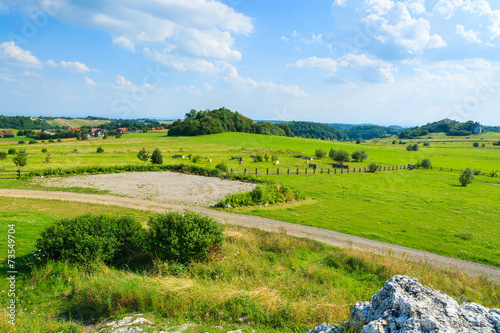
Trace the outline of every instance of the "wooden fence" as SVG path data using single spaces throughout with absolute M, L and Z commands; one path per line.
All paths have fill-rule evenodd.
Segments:
M 338 174 L 361 173 L 365 173 L 370 172 L 368 168 L 350 168 L 346 169 L 326 168 L 275 168 L 257 169 L 259 168 L 231 169 L 229 170 L 230 174 L 264 175 L 301 175 L 324 174 Z M 403 170 L 407 169 L 407 165 L 401 166 L 383 166 L 379 167 L 378 171 L 388 171 Z
M 0 172 L 0 179 L 15 179 L 20 178 L 23 173 L 28 173 L 28 171 L 14 170 L 9 171 L 3 170 L 1 171 Z

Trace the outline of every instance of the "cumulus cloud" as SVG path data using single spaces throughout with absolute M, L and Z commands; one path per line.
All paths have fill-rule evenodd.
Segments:
M 342 71 L 346 71 L 359 73 L 362 80 L 369 82 L 394 82 L 394 73 L 397 69 L 390 63 L 371 58 L 364 54 L 349 54 L 335 60 L 328 58 L 322 58 L 312 57 L 305 59 L 296 61 L 292 66 L 303 68 L 319 68 L 328 72 L 332 72 L 326 76 L 331 78 L 331 73 L 337 73 Z M 342 82 L 336 74 L 334 81 L 330 80 L 328 82 Z
M 61 61 L 60 64 L 62 68 L 72 71 L 81 73 L 85 72 L 89 72 L 90 70 L 85 64 L 78 62 L 79 61 L 73 62 Z
M 4 42 L 0 44 L 0 58 L 6 61 L 14 64 L 23 66 L 28 67 L 38 67 L 38 68 L 43 66 L 41 61 L 36 57 L 32 55 L 30 51 L 27 51 L 16 45 L 15 46 L 15 42 L 11 41 L 12 42 Z

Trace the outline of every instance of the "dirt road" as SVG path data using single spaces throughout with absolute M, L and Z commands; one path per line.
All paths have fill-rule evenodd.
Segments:
M 150 201 L 145 200 L 104 195 L 85 194 L 64 192 L 54 192 L 6 189 L 0 189 L 0 196 L 9 197 L 32 198 L 70 201 L 119 206 L 130 208 L 157 212 L 174 211 L 184 211 L 189 210 L 207 214 L 225 223 L 260 229 L 268 231 L 275 231 L 286 230 L 287 234 L 292 236 L 310 238 L 332 246 L 362 250 L 382 254 L 390 252 L 397 256 L 407 255 L 412 260 L 426 263 L 431 266 L 465 272 L 471 275 L 481 275 L 500 282 L 500 269 L 495 267 L 444 256 L 391 244 L 376 241 L 309 226 L 304 226 L 260 217 L 243 215 L 211 210 L 203 207 Z

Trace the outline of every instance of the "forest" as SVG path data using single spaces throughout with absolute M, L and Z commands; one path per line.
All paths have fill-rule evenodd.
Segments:
M 0 116 L 0 128 L 5 128 L 22 130 L 31 129 L 48 129 L 54 127 L 44 121 L 40 120 L 33 120 L 29 117 L 19 116 Z
M 436 133 L 443 132 L 450 136 L 467 136 L 473 134 L 473 128 L 476 126 L 482 126 L 478 123 L 470 121 L 463 123 L 454 120 L 448 119 L 444 119 L 439 121 L 427 124 L 427 125 L 410 128 L 403 130 L 399 135 L 399 139 L 411 139 L 427 135 L 431 133 Z
M 314 138 L 326 139 L 345 140 L 349 139 L 347 134 L 342 131 L 325 124 L 317 123 L 313 122 L 299 121 L 291 121 L 293 122 L 283 123 L 282 124 L 288 125 L 288 126 L 295 136 L 302 136 Z

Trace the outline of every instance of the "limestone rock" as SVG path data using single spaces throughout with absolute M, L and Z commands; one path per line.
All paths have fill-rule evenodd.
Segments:
M 460 306 L 454 299 L 443 293 L 420 284 L 417 279 L 406 276 L 397 275 L 386 282 L 385 286 L 377 294 L 372 297 L 372 302 L 361 302 L 355 304 L 351 314 L 351 321 L 355 327 L 363 327 L 361 333 L 459 333 L 463 332 L 472 333 L 500 333 L 500 309 L 489 309 L 475 303 L 466 303 Z

